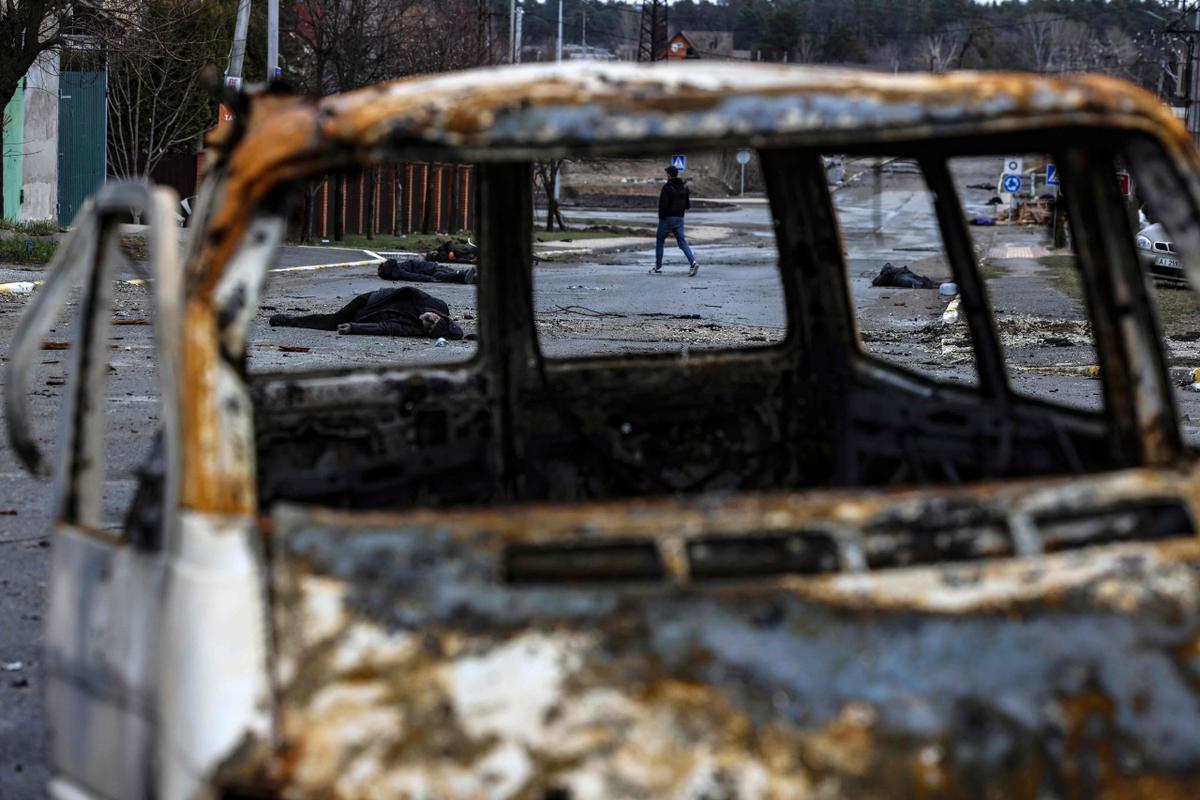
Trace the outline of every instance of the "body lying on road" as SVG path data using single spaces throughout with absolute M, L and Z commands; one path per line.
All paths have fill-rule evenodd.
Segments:
M 415 259 L 400 261 L 389 258 L 378 267 L 378 274 L 381 279 L 393 281 L 432 282 L 472 284 L 476 283 L 477 271 L 475 267 L 461 268 L 452 267 L 433 261 Z
M 383 289 L 359 295 L 341 309 L 333 313 L 296 316 L 277 313 L 269 319 L 271 327 L 297 327 L 339 332 L 339 334 L 442 338 L 457 340 L 463 338 L 463 331 L 452 318 L 445 302 L 414 287 L 405 287 L 396 289 Z

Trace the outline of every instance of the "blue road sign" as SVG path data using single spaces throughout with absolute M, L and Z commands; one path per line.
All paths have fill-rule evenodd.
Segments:
M 1046 171 L 1046 181 L 1047 185 L 1059 186 L 1059 181 L 1056 164 L 1047 164 Z
M 1022 184 L 1022 180 L 1020 176 L 1016 175 L 1007 175 L 1003 177 L 1002 186 L 1004 191 L 1011 194 L 1020 191 Z
M 677 154 L 672 156 L 671 163 L 677 170 L 682 171 L 686 170 L 686 156 L 682 154 Z

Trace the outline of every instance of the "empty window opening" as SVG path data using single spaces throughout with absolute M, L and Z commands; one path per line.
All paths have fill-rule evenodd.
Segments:
M 974 354 L 964 315 L 956 311 L 952 272 L 943 242 L 933 197 L 916 160 L 886 156 L 827 156 L 823 159 L 839 225 L 862 348 L 870 355 L 910 371 L 942 381 L 971 385 L 977 384 Z
M 1076 408 L 1098 411 L 1103 409 L 1103 386 L 1099 379 L 1098 360 L 1081 275 L 1066 214 L 1066 195 L 1059 190 L 1057 164 L 1044 153 L 955 158 L 947 163 L 969 228 L 997 330 L 1011 386 L 1016 393 Z
M 1176 205 L 1187 189 L 1177 185 L 1169 174 L 1151 164 L 1145 167 L 1136 159 L 1131 162 L 1130 194 L 1128 204 L 1136 254 L 1148 288 L 1147 295 L 1155 308 L 1182 441 L 1191 448 L 1200 447 L 1200 391 L 1196 391 L 1200 365 L 1200 300 L 1185 271 L 1186 260 L 1192 255 L 1184 242 L 1195 241 L 1200 233 L 1187 216 L 1176 208 L 1158 209 L 1164 205 Z M 1153 157 L 1149 154 L 1143 154 L 1142 159 Z
M 610 354 L 720 350 L 761 347 L 781 342 L 786 334 L 785 306 L 769 205 L 765 200 L 756 154 L 732 149 L 633 159 L 597 158 L 535 164 L 534 297 L 536 324 L 542 352 L 551 357 L 564 358 Z
M 463 163 L 393 163 L 323 177 L 294 187 L 297 201 L 281 247 L 271 256 L 259 312 L 254 320 L 248 347 L 249 370 L 256 373 L 293 372 L 358 367 L 462 363 L 475 353 L 477 276 L 488 265 L 476 246 L 475 196 L 478 189 L 476 169 Z

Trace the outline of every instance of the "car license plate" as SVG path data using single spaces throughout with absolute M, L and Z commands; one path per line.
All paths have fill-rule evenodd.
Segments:
M 1180 264 L 1178 259 L 1160 256 L 1155 258 L 1155 265 L 1160 266 L 1174 268 L 1179 268 Z

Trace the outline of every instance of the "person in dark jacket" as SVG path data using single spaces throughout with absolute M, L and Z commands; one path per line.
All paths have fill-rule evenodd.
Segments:
M 298 316 L 279 314 L 273 315 L 268 322 L 272 327 L 296 327 L 332 331 L 345 335 L 369 335 L 440 338 L 458 340 L 463 338 L 463 331 L 452 318 L 445 302 L 414 287 L 404 287 L 392 289 L 382 289 L 360 295 L 335 313 Z
M 478 259 L 478 247 L 470 242 L 465 243 L 449 241 L 442 243 L 439 248 L 426 254 L 425 260 L 443 263 L 476 263 Z
M 699 265 L 685 238 L 684 231 L 684 215 L 690 207 L 689 191 L 683 181 L 678 178 L 678 169 L 673 165 L 665 169 L 669 177 L 660 194 L 659 205 L 659 219 L 656 237 L 656 264 L 652 272 L 660 273 L 662 269 L 664 243 L 668 235 L 673 234 L 677 244 L 688 260 L 690 268 L 689 275 L 693 276 L 697 274 Z
M 378 274 L 381 279 L 396 281 L 456 283 L 463 284 L 476 284 L 476 267 L 460 268 L 452 267 L 432 261 L 420 260 L 412 260 L 398 261 L 388 257 L 378 268 Z

